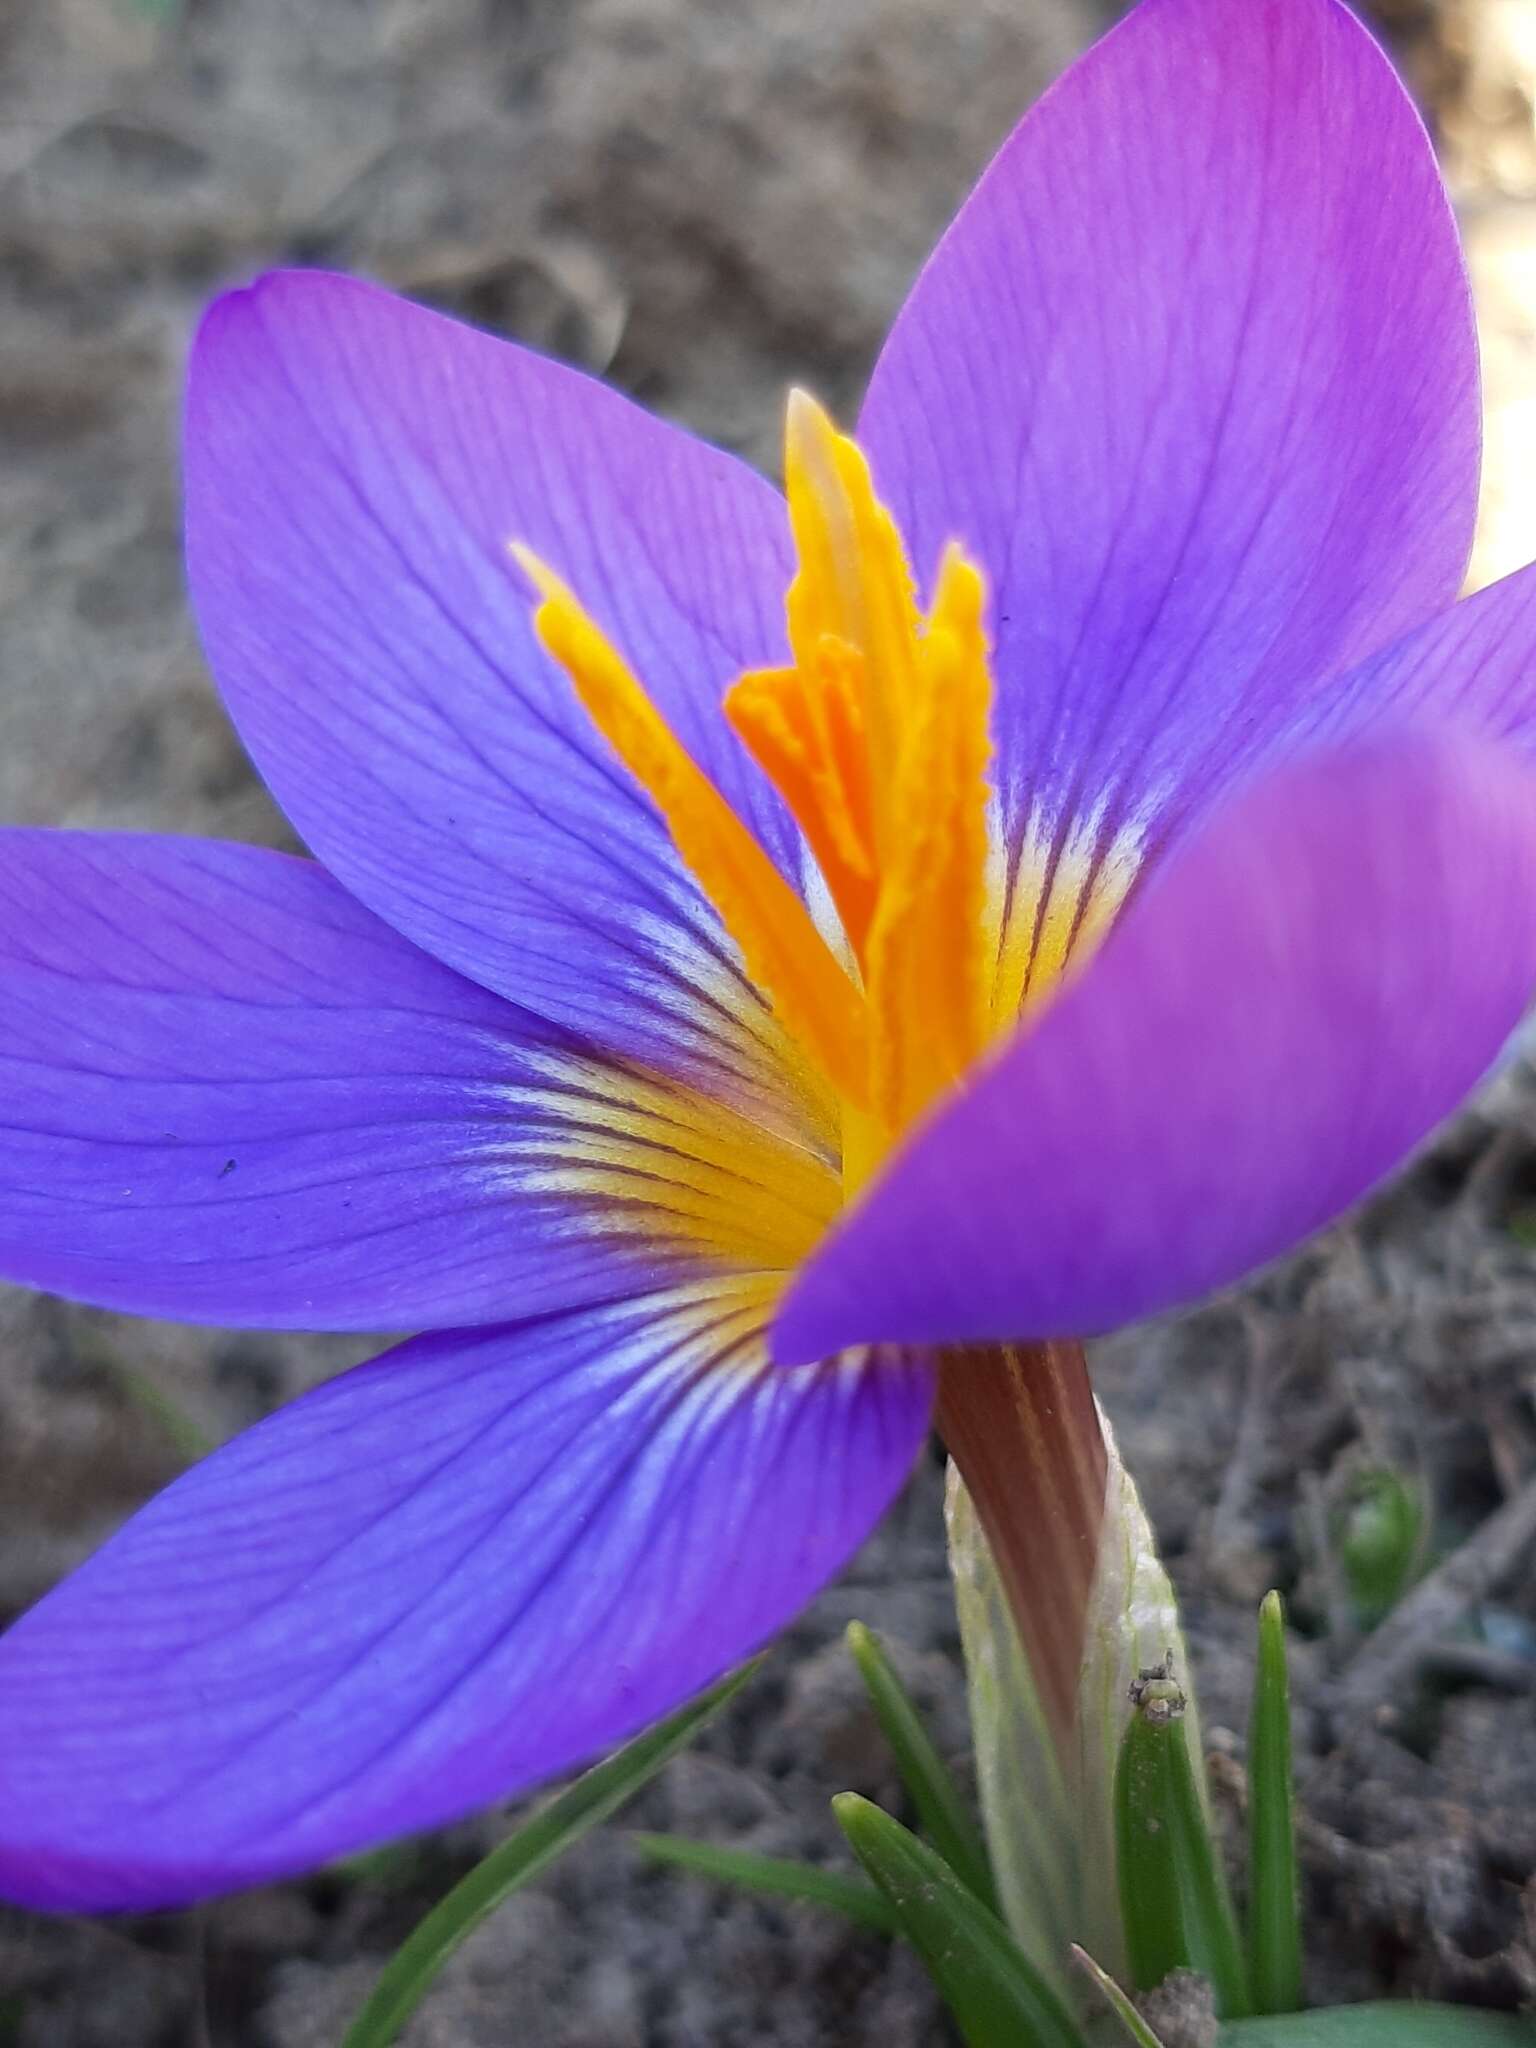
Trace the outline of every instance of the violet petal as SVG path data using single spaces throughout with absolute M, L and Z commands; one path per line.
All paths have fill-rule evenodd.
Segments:
M 799 1275 L 774 1330 L 775 1355 L 792 1363 L 855 1341 L 944 1342 L 1084 1336 L 1199 1297 L 1274 1259 L 1347 1209 L 1401 1162 L 1484 1075 L 1520 1019 L 1536 979 L 1536 772 L 1507 747 L 1420 731 L 1309 757 L 1259 782 L 1223 808 L 1149 882 L 1093 960 L 902 1150 Z
M 243 1435 L 171 1486 L 0 1642 L 0 1897 L 71 1911 L 163 1907 L 292 1872 L 512 1796 L 607 1749 L 679 1703 L 775 1633 L 847 1558 L 905 1478 L 928 1426 L 932 1372 L 896 1358 L 835 1362 L 800 1377 L 772 1372 L 752 1328 L 724 1297 L 676 1293 L 490 1331 L 418 1339 L 323 1386 Z
M 1474 330 L 1455 228 L 1423 126 L 1385 56 L 1339 0 L 1147 0 L 1078 63 L 1023 121 L 941 243 L 898 318 L 874 375 L 860 430 L 925 577 L 952 535 L 969 544 L 992 582 L 1000 781 L 1015 830 L 1032 808 L 1050 832 L 1090 815 L 1156 840 L 1168 823 L 1212 800 L 1337 673 L 1451 601 L 1465 567 L 1476 504 L 1480 412 Z
M 195 840 L 15 830 L 0 832 L 0 1275 L 129 1312 L 232 1325 L 373 1330 L 480 1323 L 634 1290 L 639 1251 L 651 1273 L 665 1256 L 660 1233 L 642 1246 L 604 1231 L 610 1210 L 550 1191 L 548 1169 L 592 1110 L 578 1052 L 544 1026 L 418 950 L 362 907 L 316 864 L 253 848 Z
M 782 500 L 749 470 L 578 373 L 349 278 L 285 272 L 218 301 L 205 319 L 191 363 L 186 429 L 187 549 L 192 592 L 213 672 L 258 767 L 316 855 L 372 910 L 462 973 L 612 1047 L 665 1063 L 717 1056 L 722 1004 L 747 1001 L 720 925 L 679 863 L 660 817 L 610 752 L 531 633 L 531 597 L 506 548 L 525 541 L 566 579 L 632 662 L 689 748 L 795 877 L 799 850 L 776 797 L 739 750 L 718 708 L 721 693 L 743 667 L 782 658 L 789 542 Z

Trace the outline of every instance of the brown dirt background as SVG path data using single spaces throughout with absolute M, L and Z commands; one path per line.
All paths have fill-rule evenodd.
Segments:
M 1110 0 L 780 0 L 772 8 L 682 0 L 0 0 L 0 815 L 15 821 L 186 830 L 289 843 L 221 717 L 182 608 L 175 450 L 178 377 L 192 322 L 212 291 L 276 260 L 350 267 L 606 373 L 650 404 L 772 466 L 783 386 L 800 379 L 846 410 L 915 266 L 1016 114 L 1115 10 Z M 1272 1583 L 1292 1594 L 1315 1994 L 1415 1993 L 1513 2006 L 1536 1995 L 1536 1613 L 1523 1528 L 1536 1518 L 1536 1081 L 1517 1064 L 1383 1201 L 1254 1291 L 1101 1347 L 1095 1365 L 1186 1601 L 1224 1810 L 1237 1815 L 1253 1602 Z M 498 1914 L 457 1960 L 406 2037 L 412 2048 L 907 2047 L 947 2037 L 912 1959 L 829 1923 L 646 1869 L 611 1828 Z M 0 2045 L 17 2048 L 310 2048 L 335 2042 L 388 1950 L 509 1820 L 501 1814 L 421 1844 L 363 1875 L 332 1874 L 148 1922 L 50 1921 L 0 1910 Z M 219 1437 L 371 1348 L 359 1340 L 294 1340 L 171 1329 L 0 1293 L 0 1619 L 23 1608 L 177 1468 L 175 1448 L 123 1379 L 143 1374 Z M 855 1615 L 885 1631 L 953 1755 L 967 1740 L 933 1469 L 778 1651 L 747 1699 L 645 1796 L 632 1818 L 773 1852 L 836 1856 L 826 1796 L 849 1786 L 898 1806 L 900 1798 L 838 1638 Z M 1384 0 L 1379 11 L 1437 129 L 1467 231 L 1489 377 L 1488 483 L 1478 582 L 1536 555 L 1536 0 Z M 1414 1627 L 1361 1639 L 1317 1539 L 1364 1460 L 1391 1457 L 1427 1489 L 1444 1600 Z

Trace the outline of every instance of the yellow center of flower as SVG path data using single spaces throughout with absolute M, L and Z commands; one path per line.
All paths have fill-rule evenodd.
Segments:
M 679 850 L 741 950 L 749 975 L 765 990 L 783 1024 L 833 1086 L 843 1105 L 845 1186 L 859 1186 L 899 1133 L 973 1064 L 991 1033 L 986 941 L 990 676 L 983 628 L 981 575 L 953 546 L 945 554 L 929 614 L 919 614 L 901 541 L 891 517 L 876 499 L 864 457 L 809 398 L 795 393 L 789 408 L 785 483 L 800 567 L 786 598 L 793 666 L 744 674 L 725 698 L 724 714 L 796 818 L 824 879 L 847 945 L 833 949 L 804 902 L 672 733 L 638 679 L 554 573 L 522 548 L 517 557 L 542 594 L 536 625 L 546 647 L 568 673 L 588 714 L 661 811 Z
M 745 673 L 724 697 L 724 716 L 795 817 L 836 915 L 819 919 L 678 740 L 637 677 L 553 570 L 520 545 L 512 552 L 541 595 L 535 626 L 596 726 L 663 815 L 676 847 L 740 950 L 747 973 L 837 1101 L 844 1201 L 861 1188 L 905 1130 L 968 1072 L 995 1037 L 1058 978 L 1069 954 L 1106 927 L 1135 869 L 1121 854 L 1106 861 L 1095 832 L 1061 835 L 1033 824 L 1012 856 L 1002 845 L 989 783 L 991 690 L 982 575 L 955 543 L 943 551 L 928 612 L 920 611 L 900 533 L 876 495 L 864 455 L 808 396 L 795 392 L 788 407 L 785 490 L 799 567 L 786 596 L 791 666 Z M 784 1246 L 786 1265 L 809 1249 L 821 1226 L 804 1242 Z

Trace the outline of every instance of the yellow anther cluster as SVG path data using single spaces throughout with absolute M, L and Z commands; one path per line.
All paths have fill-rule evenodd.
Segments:
M 860 1184 L 902 1130 L 969 1068 L 989 1038 L 996 938 L 988 939 L 988 770 L 991 697 L 980 572 L 953 546 L 944 555 L 927 615 L 917 609 L 910 568 L 895 523 L 877 499 L 863 455 L 810 399 L 797 392 L 789 405 L 785 481 L 799 567 L 786 599 L 792 666 L 743 675 L 724 702 L 728 720 L 796 818 L 824 879 L 848 944 L 835 950 L 792 887 L 673 734 L 639 681 L 555 574 L 521 548 L 516 556 L 541 593 L 537 628 L 597 726 L 664 815 L 678 849 L 740 948 L 747 970 L 844 1103 L 844 1183 Z

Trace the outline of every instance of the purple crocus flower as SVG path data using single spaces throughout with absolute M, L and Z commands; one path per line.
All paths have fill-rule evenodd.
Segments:
M 615 1743 L 767 1639 L 841 1565 L 904 1480 L 957 1346 L 1083 1334 L 1200 1294 L 1279 1254 L 1379 1181 L 1490 1066 L 1536 981 L 1536 813 L 1525 747 L 1536 702 L 1536 584 L 1527 572 L 1453 609 L 1475 514 L 1478 430 L 1474 335 L 1452 223 L 1423 131 L 1384 59 L 1338 0 L 1148 0 L 1052 91 L 1007 144 L 920 278 L 875 369 L 854 450 L 806 400 L 792 404 L 786 501 L 751 473 L 577 374 L 344 278 L 276 274 L 214 306 L 196 346 L 186 422 L 188 567 L 209 658 L 247 746 L 317 860 L 204 841 L 10 831 L 0 874 L 0 1271 L 112 1308 L 237 1326 L 427 1330 L 255 1427 L 164 1492 L 0 1645 L 0 1893 L 49 1908 L 161 1906 L 285 1873 L 508 1796 Z

